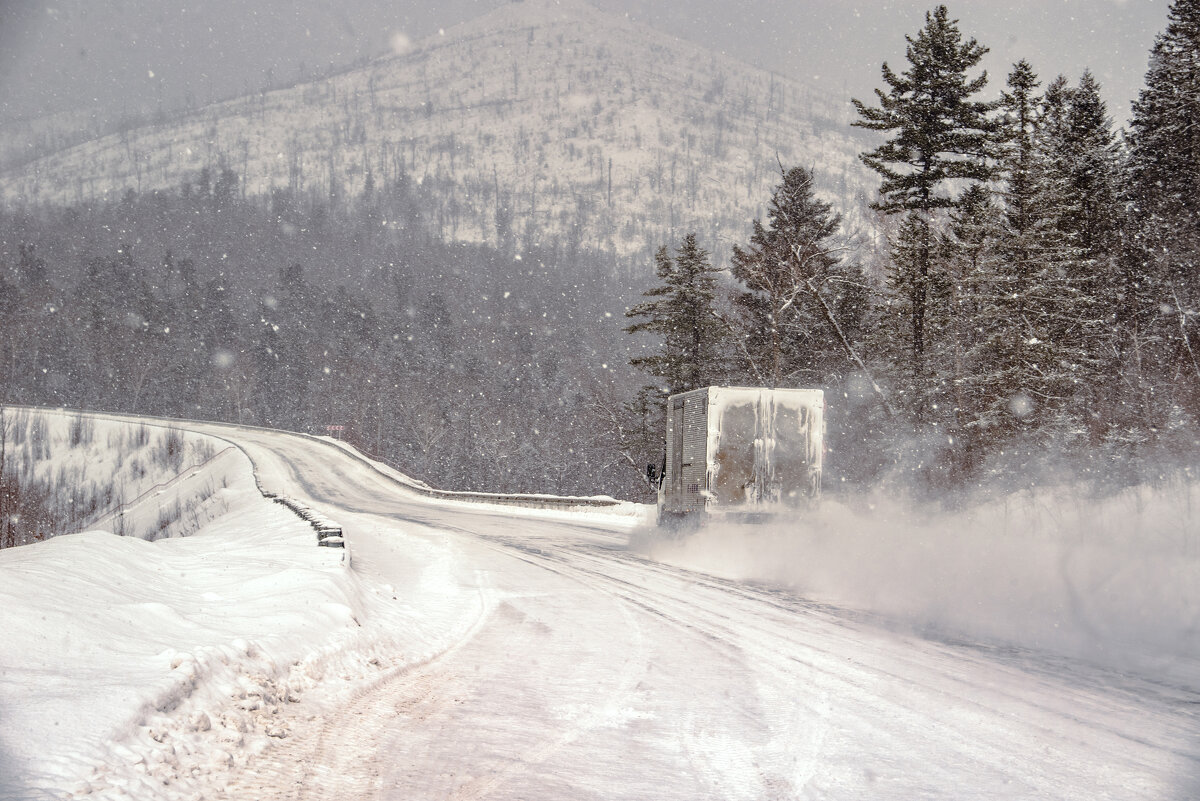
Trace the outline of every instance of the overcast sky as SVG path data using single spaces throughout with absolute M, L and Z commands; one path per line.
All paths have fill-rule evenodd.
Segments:
M 97 101 L 112 113 L 153 107 L 159 97 L 173 106 L 189 93 L 198 103 L 259 88 L 267 79 L 290 80 L 301 74 L 380 54 L 396 32 L 417 39 L 497 7 L 501 0 L 157 0 L 0 0 L 0 113 L 9 116 L 61 110 Z M 816 82 L 839 94 L 866 100 L 879 82 L 880 63 L 904 66 L 904 34 L 917 32 L 933 2 L 825 0 L 591 0 L 595 6 L 795 78 Z M 1012 62 L 1026 57 L 1045 80 L 1061 71 L 1074 81 L 1085 68 L 1091 68 L 1105 88 L 1111 114 L 1121 123 L 1144 78 L 1149 48 L 1166 23 L 1168 0 L 961 0 L 947 4 L 963 31 L 991 49 L 986 65 L 992 77 L 991 92 L 997 93 Z

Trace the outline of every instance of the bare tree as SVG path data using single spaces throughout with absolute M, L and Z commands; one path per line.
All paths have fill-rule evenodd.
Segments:
M 10 531 L 10 524 L 11 508 L 15 499 L 10 498 L 9 479 L 6 472 L 7 448 L 10 428 L 10 424 L 4 404 L 0 404 L 0 548 L 15 546 L 15 540 Z

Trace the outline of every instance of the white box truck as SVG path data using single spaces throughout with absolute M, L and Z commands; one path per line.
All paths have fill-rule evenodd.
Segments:
M 658 517 L 660 525 L 712 516 L 759 517 L 805 505 L 820 492 L 825 427 L 823 390 L 816 389 L 775 389 L 713 386 L 669 396 L 667 412 L 667 447 L 658 496 Z

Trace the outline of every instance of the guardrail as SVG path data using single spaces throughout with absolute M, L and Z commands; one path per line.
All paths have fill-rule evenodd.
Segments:
M 275 495 L 265 491 L 263 495 L 288 508 L 312 526 L 316 532 L 318 546 L 344 548 L 343 528 L 306 506 L 291 498 Z

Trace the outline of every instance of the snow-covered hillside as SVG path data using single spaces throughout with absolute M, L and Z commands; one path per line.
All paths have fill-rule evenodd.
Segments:
M 320 81 L 210 106 L 182 119 L 141 127 L 69 148 L 0 174 L 0 194 L 6 201 L 68 203 L 180 185 L 203 168 L 234 170 L 250 195 L 286 189 L 347 197 L 400 181 L 419 182 L 424 215 L 444 238 L 519 247 L 552 235 L 563 241 L 629 253 L 647 252 L 694 229 L 714 251 L 744 238 L 779 179 L 779 165 L 815 167 L 823 193 L 845 210 L 857 208 L 856 195 L 875 185 L 855 156 L 864 147 L 849 126 L 849 98 L 838 98 L 594 9 L 580 0 L 528 0 L 512 3 L 357 70 Z
M 227 485 L 233 447 L 227 443 L 168 427 L 118 423 L 81 414 L 46 414 L 13 407 L 0 407 L 0 478 L 16 496 L 0 513 L 0 547 L 11 547 L 58 534 L 102 527 L 120 534 L 149 540 L 186 535 L 224 511 L 217 491 Z

